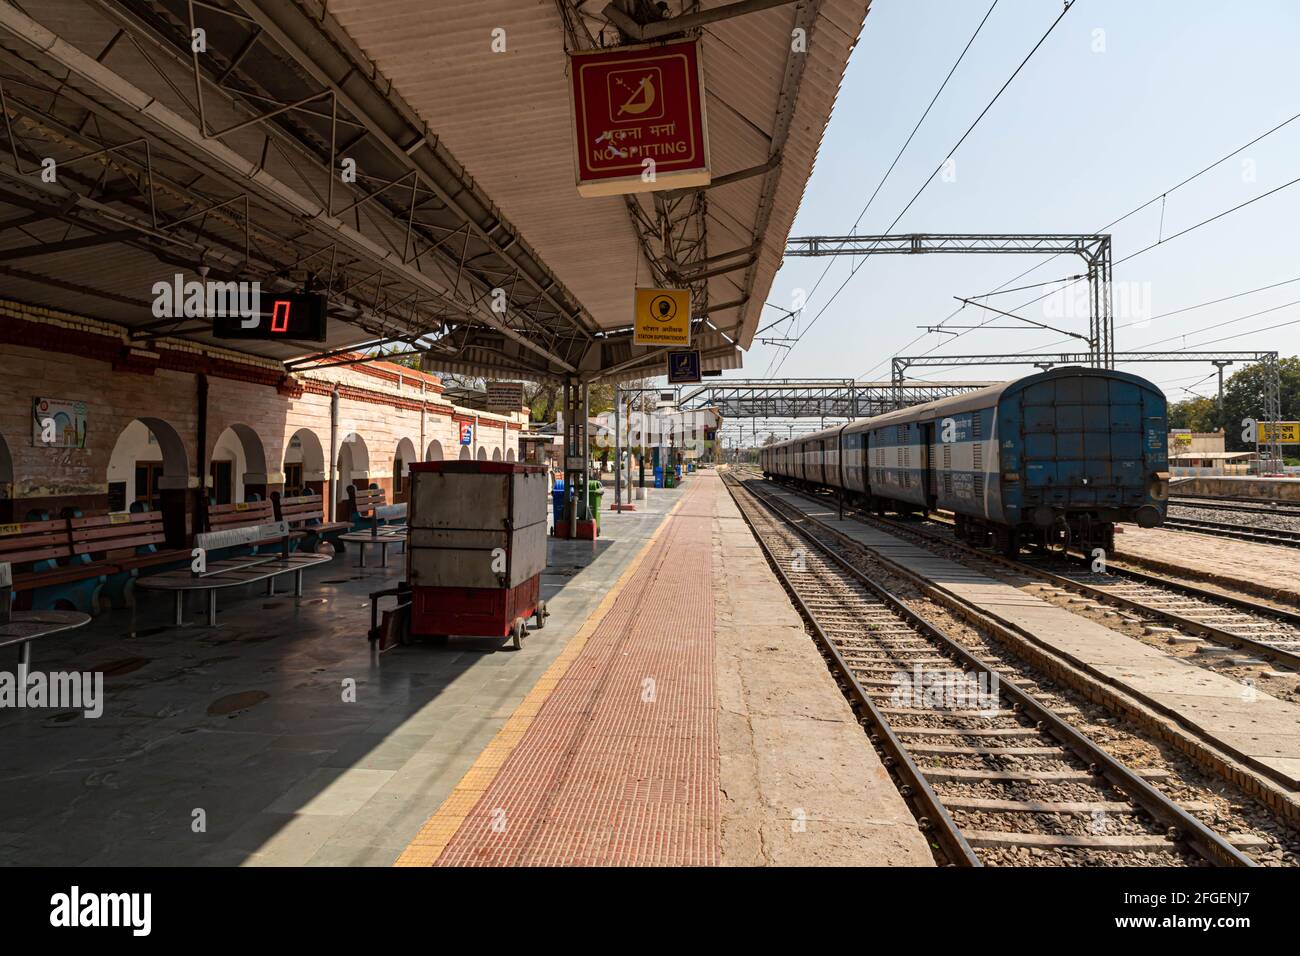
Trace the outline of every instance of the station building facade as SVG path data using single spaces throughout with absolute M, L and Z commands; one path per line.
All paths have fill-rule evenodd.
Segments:
M 54 518 L 71 506 L 89 514 L 148 507 L 170 514 L 168 541 L 192 532 L 201 494 L 217 504 L 306 491 L 323 495 L 323 512 L 347 517 L 346 486 L 377 484 L 395 501 L 404 500 L 403 473 L 411 461 L 448 459 L 517 460 L 526 411 L 503 415 L 457 407 L 442 398 L 443 386 L 437 375 L 382 361 L 328 365 L 348 359 L 343 355 L 291 373 L 280 362 L 178 339 L 133 339 L 127 327 L 0 299 L 0 524 L 24 521 L 44 511 Z

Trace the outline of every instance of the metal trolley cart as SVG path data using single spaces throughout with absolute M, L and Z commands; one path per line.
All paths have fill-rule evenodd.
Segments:
M 442 461 L 411 464 L 405 580 L 396 588 L 372 594 L 372 626 L 369 637 L 384 649 L 409 637 L 445 638 L 451 635 L 512 637 L 515 648 L 522 647 L 528 616 L 541 628 L 548 613 L 540 594 L 540 578 L 547 560 L 548 476 L 544 467 L 514 463 L 473 461 Z M 386 595 L 398 598 L 397 608 L 384 614 L 384 624 L 377 623 L 377 599 Z

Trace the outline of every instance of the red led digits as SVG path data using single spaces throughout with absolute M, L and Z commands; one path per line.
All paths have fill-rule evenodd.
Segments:
M 272 333 L 283 333 L 288 331 L 292 303 L 287 300 L 276 300 L 273 305 L 273 312 L 271 326 Z

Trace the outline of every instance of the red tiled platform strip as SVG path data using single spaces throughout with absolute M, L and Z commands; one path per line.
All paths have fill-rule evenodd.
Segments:
M 718 765 L 711 558 L 713 495 L 725 492 L 720 481 L 691 481 L 681 503 L 577 658 L 558 682 L 520 742 L 436 861 L 436 865 L 717 865 L 720 859 Z

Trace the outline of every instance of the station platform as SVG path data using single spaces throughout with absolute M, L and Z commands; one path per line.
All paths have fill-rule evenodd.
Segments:
M 871 748 L 717 475 L 706 471 L 688 479 L 674 508 L 586 623 L 399 859 L 399 865 L 670 865 L 933 864 L 926 842 Z
M 777 490 L 776 494 L 797 510 L 821 520 L 853 540 L 916 573 L 1033 639 L 1074 665 L 1123 690 L 1207 740 L 1293 793 L 1300 785 L 1300 707 L 1221 674 L 1176 657 L 1050 603 L 1034 595 L 861 522 L 837 517 L 837 512 L 797 494 Z
M 654 490 L 635 512 L 603 515 L 604 535 L 596 541 L 551 541 L 543 591 L 553 616 L 516 651 L 498 639 L 453 639 L 448 646 L 410 645 L 373 657 L 366 639 L 369 593 L 397 582 L 401 566 L 359 568 L 351 551 L 306 574 L 304 598 L 243 596 L 221 603 L 217 629 L 171 627 L 171 604 L 142 595 L 136 637 L 126 637 L 129 611 L 107 612 L 76 633 L 34 645 L 35 670 L 96 671 L 105 674 L 104 714 L 6 709 L 0 712 L 0 863 L 124 865 L 657 864 L 933 864 L 929 850 L 717 476 L 704 471 L 672 490 Z

